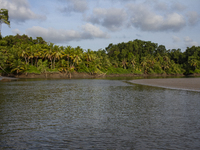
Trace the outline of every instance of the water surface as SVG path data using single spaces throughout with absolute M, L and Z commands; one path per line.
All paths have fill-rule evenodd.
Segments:
M 91 79 L 53 80 L 39 80 L 34 79 L 30 80 L 22 80 L 10 82 L 0 82 L 0 149 L 181 149 L 200 149 L 200 92 L 167 89 L 131 84 L 122 80 Z

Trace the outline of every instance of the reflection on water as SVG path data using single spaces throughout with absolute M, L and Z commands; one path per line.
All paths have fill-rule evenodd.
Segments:
M 87 149 L 200 149 L 200 93 L 187 91 L 165 89 L 132 84 L 119 80 L 78 79 L 74 80 L 35 80 L 8 82 L 0 82 L 0 149 L 76 149 L 80 148 Z

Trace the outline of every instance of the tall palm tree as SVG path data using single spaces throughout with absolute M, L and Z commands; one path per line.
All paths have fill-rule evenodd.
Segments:
M 193 67 L 194 67 L 195 70 L 198 64 L 198 59 L 194 56 L 189 56 L 188 61 L 189 64 Z
M 4 23 L 8 25 L 10 28 L 10 23 L 9 19 L 8 10 L 6 9 L 0 9 L 0 38 L 1 36 L 1 27 L 2 23 Z
M 67 65 L 68 65 L 66 60 L 64 59 L 60 59 L 59 62 L 59 66 L 58 70 L 61 72 L 67 72 Z
M 27 45 L 23 45 L 22 43 L 22 47 L 21 56 L 25 59 L 25 63 L 28 64 L 28 58 L 27 60 L 28 56 L 27 51 L 26 52 L 26 47 L 29 47 Z
M 60 46 L 55 45 L 53 48 L 53 69 L 55 69 L 55 62 L 57 58 L 59 60 L 62 56 L 61 51 L 59 47 Z
M 18 73 L 24 71 L 25 69 L 24 62 L 21 61 L 21 59 L 16 59 L 18 60 L 14 60 L 12 64 L 11 62 L 11 68 L 12 68 L 11 72 L 16 72 L 18 76 Z
M 89 63 L 92 59 L 92 53 L 90 49 L 89 49 L 84 53 L 84 57 L 86 60 L 86 64 L 88 68 Z
M 83 51 L 79 46 L 75 48 L 75 51 L 73 56 L 74 56 L 73 62 L 73 66 L 77 65 L 75 66 L 78 66 L 79 63 L 82 62 L 82 58 L 81 60 L 83 52 Z
M 146 57 L 142 57 L 141 60 L 141 64 L 144 70 L 144 73 L 147 73 L 148 68 L 147 63 L 147 58 Z
M 38 60 L 38 59 L 41 55 L 41 49 L 40 44 L 36 44 L 35 46 L 34 44 L 34 54 L 35 62 L 35 66 L 38 67 L 38 62 L 37 64 Z
M 123 68 L 126 69 L 127 62 L 126 58 L 123 58 L 122 63 Z
M 34 54 L 34 50 L 33 46 L 31 46 L 29 47 L 28 56 L 28 60 L 31 59 L 31 64 L 33 67 L 33 62 Z
M 134 53 L 129 53 L 128 55 L 128 59 L 132 66 L 134 68 L 136 61 L 136 57 L 132 54 Z
M 48 50 L 46 52 L 46 57 L 50 60 L 51 64 L 51 68 L 52 70 L 53 61 L 52 63 L 53 59 L 53 45 L 55 44 L 51 43 L 48 45 Z

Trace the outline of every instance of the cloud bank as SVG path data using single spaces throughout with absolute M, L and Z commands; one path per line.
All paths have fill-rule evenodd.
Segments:
M 112 31 L 115 31 L 120 29 L 126 20 L 127 19 L 127 15 L 125 11 L 123 9 L 117 8 L 107 8 L 109 9 L 103 8 L 94 8 L 93 11 L 92 15 L 86 18 L 86 21 L 88 21 L 94 24 L 98 24 L 101 25 L 106 28 Z
M 65 13 L 72 12 L 76 12 L 81 13 L 85 12 L 88 8 L 88 4 L 86 0 L 60 0 L 67 3 L 65 4 L 68 5 L 60 8 L 59 9 L 60 11 Z
M 72 41 L 78 41 L 84 39 L 104 38 L 108 38 L 109 36 L 105 33 L 102 31 L 97 27 L 91 24 L 86 24 L 82 26 L 82 31 L 68 30 L 60 29 L 56 29 L 51 27 L 47 29 L 39 26 L 33 26 L 33 27 L 26 30 L 26 32 L 29 36 L 36 37 L 42 37 L 47 41 L 49 41 L 57 43 L 62 43 Z
M 139 5 L 132 4 L 127 6 L 129 11 L 131 15 L 131 17 L 130 22 L 133 27 L 138 28 L 143 31 L 157 31 L 155 32 L 162 31 L 178 31 L 182 29 L 182 28 L 186 26 L 186 22 L 184 17 L 180 14 L 173 12 L 175 13 L 171 13 L 163 15 L 157 14 L 149 9 L 147 6 L 139 4 Z
M 29 4 L 27 0 L 0 0 L 0 4 L 1 8 L 4 8 L 9 10 L 9 15 L 10 19 L 15 21 L 16 22 L 26 22 L 24 21 L 32 19 L 37 20 L 45 20 L 46 18 L 46 16 L 36 14 L 32 11 L 31 10 Z

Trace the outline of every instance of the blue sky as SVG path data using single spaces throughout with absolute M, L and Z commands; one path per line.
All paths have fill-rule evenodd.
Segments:
M 59 45 L 65 46 L 69 45 L 73 47 L 80 46 L 84 49 L 90 49 L 94 50 L 103 49 L 111 43 L 115 44 L 140 39 L 146 41 L 151 41 L 160 45 L 165 45 L 167 49 L 179 48 L 183 51 L 185 51 L 186 47 L 196 46 L 200 46 L 200 10 L 199 8 L 200 4 L 199 0 L 149 0 L 0 0 L 0 7 L 8 9 L 11 23 L 11 28 L 4 24 L 2 26 L 2 35 L 4 36 L 8 35 L 25 34 L 32 37 L 43 37 L 48 42 L 52 42 Z

